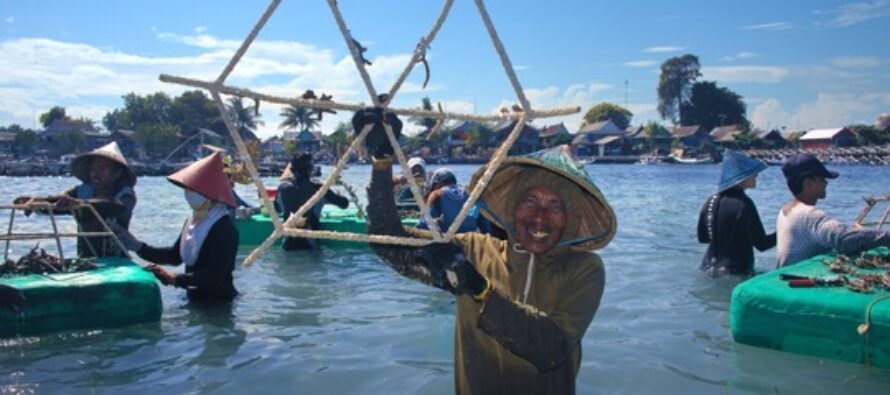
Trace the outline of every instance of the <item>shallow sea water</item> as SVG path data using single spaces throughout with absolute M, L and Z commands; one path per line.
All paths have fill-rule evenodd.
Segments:
M 0 394 L 146 394 L 339 393 L 448 394 L 453 392 L 453 297 L 396 275 L 366 249 L 330 249 L 289 254 L 274 248 L 252 267 L 237 267 L 234 280 L 241 294 L 229 308 L 204 309 L 189 305 L 180 289 L 162 288 L 164 307 L 161 322 L 110 329 L 66 332 L 0 340 Z M 597 165 L 586 167 L 615 210 L 619 221 L 618 232 L 612 243 L 600 252 L 607 269 L 606 290 L 599 310 L 583 341 L 583 363 L 577 379 L 578 393 L 806 393 L 885 393 L 890 386 L 888 370 L 750 347 L 733 343 L 728 328 L 728 311 L 731 291 L 738 278 L 709 279 L 696 270 L 705 247 L 695 240 L 695 226 L 700 205 L 715 190 L 720 166 L 643 166 Z M 131 229 L 136 236 L 154 245 L 173 244 L 188 210 L 180 190 L 160 177 L 140 179 L 136 189 L 139 198 Z M 828 198 L 818 206 L 849 224 L 862 208 L 862 196 L 887 194 L 890 167 L 835 166 L 842 176 L 828 185 Z M 773 166 L 760 175 L 758 188 L 750 191 L 768 231 L 774 230 L 777 210 L 790 197 L 779 169 Z M 58 192 L 75 184 L 74 178 L 0 178 L 0 200 L 7 202 L 22 194 L 42 195 Z M 345 171 L 344 178 L 362 193 L 370 167 L 357 165 Z M 16 231 L 46 227 L 45 219 L 16 217 Z M 774 268 L 775 250 L 756 254 L 758 271 Z M 464 183 L 476 166 L 451 166 Z M 250 199 L 256 195 L 251 186 L 238 186 L 239 194 Z M 28 249 L 26 244 L 13 244 L 14 257 Z M 248 247 L 239 249 L 239 261 L 251 251 Z M 73 221 L 66 219 L 61 226 L 74 230 Z M 53 252 L 51 240 L 42 245 Z

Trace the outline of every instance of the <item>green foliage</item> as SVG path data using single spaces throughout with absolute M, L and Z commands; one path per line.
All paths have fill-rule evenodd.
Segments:
M 286 140 L 288 141 L 284 141 L 284 149 L 287 156 L 289 157 L 293 155 L 295 151 L 296 146 L 296 142 L 292 140 Z
M 662 63 L 659 84 L 657 89 L 658 97 L 658 111 L 663 119 L 669 119 L 677 124 L 679 115 L 679 124 L 685 125 L 679 106 L 689 100 L 692 83 L 701 75 L 698 57 L 691 54 L 686 54 L 679 57 L 673 57 Z
M 671 137 L 670 131 L 661 125 L 653 121 L 649 121 L 644 127 L 643 132 L 646 137 L 645 144 L 645 149 L 662 148 L 671 148 L 669 147 L 659 147 L 657 141 L 660 138 L 664 138 Z M 677 140 L 671 142 L 676 143 L 679 147 L 679 141 Z
M 621 129 L 626 129 L 630 123 L 633 115 L 630 111 L 618 105 L 612 103 L 604 102 L 591 107 L 584 116 L 584 121 L 589 124 L 610 120 Z
M 196 91 L 187 91 L 172 100 L 166 110 L 166 116 L 169 124 L 177 126 L 182 131 L 188 133 L 199 128 L 205 128 L 216 132 L 224 136 L 229 135 L 220 114 L 219 109 L 214 102 L 207 97 L 203 91 L 194 90 Z
M 745 129 L 739 133 L 734 136 L 734 144 L 736 148 L 741 150 L 759 148 L 764 148 L 767 146 L 766 142 L 759 138 L 754 132 L 747 129 Z
M 342 155 L 352 141 L 353 137 L 351 133 L 352 132 L 352 128 L 350 124 L 346 122 L 339 122 L 334 131 L 334 132 L 324 137 L 324 143 L 325 145 L 334 149 L 338 158 Z
M 133 139 L 137 143 L 141 145 L 149 156 L 158 157 L 164 156 L 177 146 L 179 142 L 178 129 L 175 125 L 156 123 L 143 123 L 135 128 Z
M 882 145 L 890 142 L 890 130 L 883 130 L 871 125 L 858 124 L 847 127 L 857 135 L 857 145 Z
M 317 126 L 319 122 L 314 109 L 295 105 L 290 105 L 282 110 L 280 114 L 284 119 L 279 125 L 280 129 L 293 128 L 300 131 L 305 130 L 310 130 Z
M 471 153 L 476 153 L 478 148 L 485 148 L 490 144 L 495 134 L 495 133 L 491 128 L 484 124 L 476 123 L 472 129 L 467 134 L 467 138 L 464 142 L 465 150 Z
M 238 131 L 240 136 L 244 139 L 255 137 L 253 133 L 256 129 L 258 125 L 264 124 L 264 122 L 258 119 L 261 115 L 256 110 L 256 103 L 252 106 L 245 107 L 242 98 L 237 96 L 233 96 L 229 100 L 227 107 L 229 114 L 233 115 L 234 119 L 233 119 L 235 126 Z
M 556 136 L 550 141 L 550 145 L 551 147 L 556 146 L 567 144 L 571 144 L 572 140 L 573 140 L 573 136 L 569 134 L 562 134 Z
M 717 126 L 730 125 L 742 125 L 742 129 L 747 129 L 749 123 L 746 117 L 746 105 L 741 96 L 727 88 L 717 86 L 715 82 L 705 81 L 696 83 L 692 86 L 690 102 L 681 104 L 680 109 L 684 126 L 689 125 L 699 125 L 709 131 Z
M 55 141 L 58 148 L 64 152 L 78 152 L 80 147 L 86 139 L 85 133 L 80 130 L 70 129 L 64 131 L 57 135 Z
M 41 124 L 44 128 L 48 127 L 56 120 L 66 120 L 70 118 L 67 116 L 65 108 L 58 106 L 54 106 L 47 112 L 40 115 L 39 120 Z
M 417 116 L 413 116 L 409 118 L 410 122 L 423 127 L 425 131 L 429 131 L 436 125 L 437 121 L 435 118 L 429 118 Z M 428 111 L 432 111 L 433 109 L 430 98 L 425 96 L 422 100 L 421 109 Z
M 40 141 L 39 135 L 35 132 L 31 130 L 24 130 L 19 127 L 15 135 L 14 142 L 18 151 L 24 153 L 30 153 L 34 147 L 38 145 Z M 12 125 L 7 131 L 13 132 L 13 126 L 19 126 L 17 125 Z

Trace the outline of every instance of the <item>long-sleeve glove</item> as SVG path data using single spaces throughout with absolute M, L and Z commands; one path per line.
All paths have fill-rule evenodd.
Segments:
M 460 247 L 452 243 L 436 243 L 419 248 L 414 252 L 417 259 L 429 270 L 431 285 L 448 291 L 456 295 L 466 294 L 478 299 L 483 299 L 489 286 L 488 280 L 481 275 L 469 261 Z
M 127 249 L 134 252 L 139 251 L 143 247 L 144 243 L 140 241 L 126 229 L 115 223 L 110 223 L 109 226 L 115 234 L 116 236 Z
M 365 145 L 375 158 L 383 158 L 387 156 L 391 156 L 394 152 L 386 133 L 383 124 L 384 122 L 390 125 L 397 140 L 401 134 L 402 123 L 394 113 L 388 112 L 384 114 L 382 108 L 370 107 L 356 112 L 352 119 L 353 130 L 356 135 L 360 134 L 364 127 L 369 124 L 373 124 L 373 127 L 365 139 Z
M 0 309 L 4 310 L 17 312 L 21 307 L 25 299 L 21 291 L 8 285 L 0 284 Z

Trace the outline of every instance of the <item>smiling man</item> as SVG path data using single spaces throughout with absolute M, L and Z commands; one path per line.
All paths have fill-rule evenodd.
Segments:
M 472 232 L 459 234 L 453 244 L 435 244 L 420 248 L 374 244 L 373 249 L 393 269 L 406 276 L 449 291 L 457 296 L 455 339 L 455 386 L 458 394 L 569 394 L 575 392 L 575 380 L 580 364 L 582 339 L 597 310 L 604 286 L 605 276 L 602 260 L 592 250 L 605 247 L 616 232 L 616 218 L 611 208 L 585 171 L 570 158 L 562 147 L 506 160 L 491 179 L 482 195 L 483 215 L 508 232 L 507 240 Z M 393 201 L 390 183 L 392 173 L 391 146 L 376 134 L 382 132 L 380 112 L 370 109 L 358 112 L 352 122 L 357 132 L 370 122 L 376 124 L 368 138 L 370 149 L 375 155 L 369 192 L 368 233 L 401 236 L 430 237 L 428 232 L 402 227 Z M 402 124 L 393 114 L 384 117 L 397 133 Z M 485 168 L 474 175 L 470 188 L 477 184 Z

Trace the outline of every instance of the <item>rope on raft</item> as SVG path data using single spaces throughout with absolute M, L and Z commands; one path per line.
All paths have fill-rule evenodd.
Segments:
M 460 120 L 481 122 L 513 120 L 517 123 L 505 140 L 494 153 L 485 171 L 455 220 L 444 235 L 432 218 L 419 186 L 412 176 L 407 178 L 414 198 L 433 235 L 433 239 L 424 239 L 303 229 L 299 228 L 302 217 L 319 202 L 347 165 L 350 157 L 364 141 L 373 126 L 369 124 L 362 130 L 343 155 L 327 179 L 315 194 L 284 222 L 280 220 L 243 141 L 220 95 L 225 94 L 283 104 L 319 109 L 358 111 L 367 106 L 360 104 L 350 104 L 318 99 L 290 98 L 269 95 L 242 88 L 226 86 L 225 81 L 282 0 L 273 0 L 214 83 L 164 74 L 159 77 L 160 81 L 209 90 L 222 116 L 223 120 L 258 191 L 264 207 L 271 217 L 274 229 L 271 235 L 244 260 L 244 266 L 250 266 L 282 236 L 303 237 L 410 246 L 421 246 L 439 242 L 448 242 L 453 239 L 459 227 L 486 187 L 496 171 L 507 157 L 510 149 L 518 138 L 526 122 L 534 119 L 574 114 L 580 111 L 579 106 L 538 111 L 532 109 L 482 0 L 475 0 L 480 15 L 522 108 L 521 112 L 486 116 L 480 115 L 418 109 L 388 108 L 391 102 L 417 63 L 424 62 L 427 50 L 449 14 L 453 0 L 446 0 L 438 17 L 427 35 L 421 37 L 406 67 L 386 95 L 378 95 L 367 71 L 359 43 L 353 38 L 338 8 L 336 0 L 327 0 L 332 13 L 374 106 L 398 115 L 424 117 L 438 120 L 430 134 L 437 132 L 447 120 Z M 407 169 L 407 160 L 389 124 L 384 123 L 385 132 L 403 169 Z

